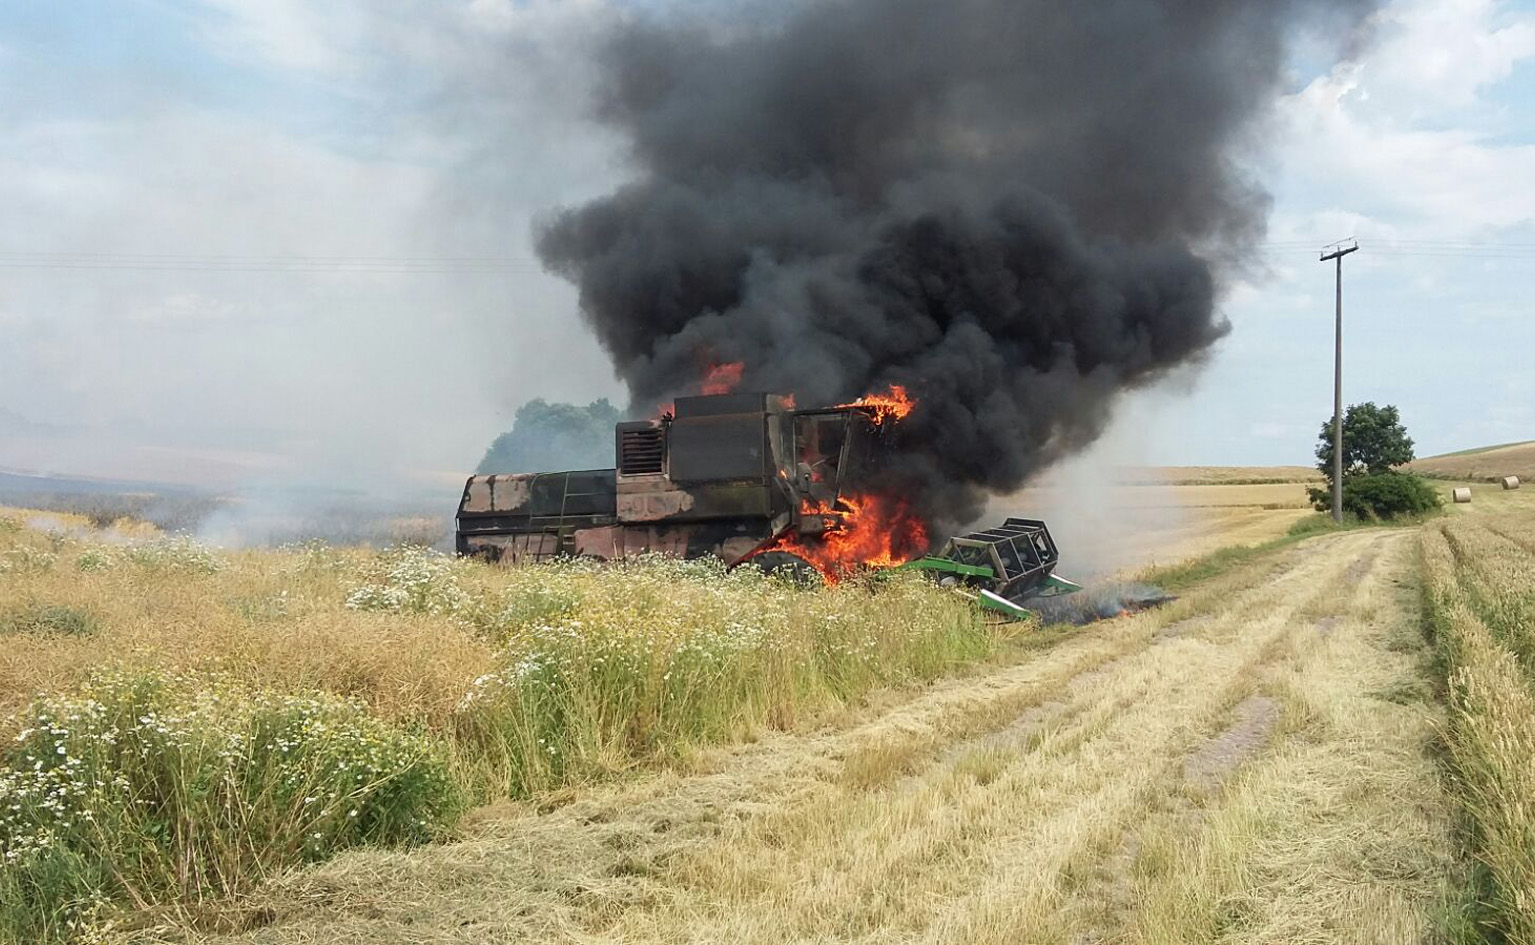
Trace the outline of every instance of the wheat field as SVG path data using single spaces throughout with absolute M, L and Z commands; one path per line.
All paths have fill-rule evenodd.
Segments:
M 1535 942 L 1535 771 L 1530 764 L 1535 752 L 1535 548 L 1535 502 L 1495 515 L 1463 515 L 1424 529 L 1420 546 L 1426 577 L 1425 593 L 1438 645 L 1449 673 L 1450 748 L 1473 853 L 1479 868 L 1477 896 L 1487 924 L 1514 942 Z
M 1408 465 L 1409 470 L 1435 479 L 1485 482 L 1498 480 L 1506 476 L 1517 476 L 1526 482 L 1535 482 L 1535 441 L 1531 441 L 1418 459 Z
M 1163 561 L 1203 542 L 1253 545 L 1183 569 L 1178 600 L 1157 610 L 1077 628 L 987 624 L 960 599 L 914 580 L 873 580 L 814 591 L 700 565 L 655 560 L 627 567 L 490 568 L 421 551 L 299 546 L 266 551 L 221 552 L 126 522 L 101 530 L 70 516 L 0 510 L 0 697 L 8 713 L 0 790 L 19 807 L 0 817 L 0 936 L 16 941 L 423 942 L 1301 942 L 1531 941 L 1528 728 L 1528 611 L 1535 547 L 1535 493 L 1477 488 L 1476 500 L 1420 527 L 1285 531 L 1314 518 L 1264 485 L 1166 487 L 1208 499 L 1195 523 L 1146 540 Z

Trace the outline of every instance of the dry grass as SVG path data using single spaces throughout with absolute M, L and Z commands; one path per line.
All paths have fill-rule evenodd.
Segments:
M 1109 500 L 1114 508 L 1128 510 L 1171 506 L 1183 509 L 1245 509 L 1274 510 L 1310 508 L 1304 483 L 1233 483 L 1229 484 L 1191 484 L 1129 487 L 1116 491 Z
M 766 733 L 754 745 L 701 755 L 688 771 L 580 793 L 557 809 L 533 806 L 488 811 L 466 842 L 406 854 L 356 853 L 285 881 L 248 906 L 245 940 L 269 942 L 565 941 L 768 942 L 1412 941 L 1435 934 L 1452 875 L 1447 811 L 1428 750 L 1438 711 L 1420 697 L 1425 670 L 1407 533 L 1373 530 L 1317 538 L 1212 579 L 1161 611 L 1099 625 L 981 676 L 945 682 L 905 700 L 851 712 L 833 729 L 800 735 Z M 1254 698 L 1280 708 L 1253 715 Z
M 527 801 L 497 801 L 469 815 L 457 841 L 410 850 L 359 849 L 280 878 L 251 894 L 193 911 L 131 913 L 118 931 L 127 940 L 208 939 L 295 943 L 568 941 L 1161 942 L 1424 941 L 1454 932 L 1452 807 L 1436 776 L 1432 741 L 1443 720 L 1433 694 L 1409 532 L 1375 529 L 1324 535 L 1253 557 L 1190 587 L 1168 607 L 1063 635 L 1023 637 L 988 663 L 966 632 L 922 633 L 962 616 L 951 598 L 907 590 L 809 595 L 661 569 L 650 572 L 505 572 L 464 564 L 420 566 L 372 553 L 315 549 L 222 555 L 211 568 L 189 549 L 134 563 L 117 548 L 17 528 L 1 534 L 0 608 L 57 604 L 92 616 L 94 636 L 21 631 L 0 648 L 0 701 L 16 707 L 39 687 L 72 688 L 104 662 L 230 673 L 264 686 L 345 690 L 384 718 L 452 741 L 458 775 L 481 788 L 512 770 L 498 753 L 463 737 L 461 697 L 527 679 L 526 658 L 535 653 L 581 667 L 558 710 L 586 712 L 558 747 L 580 765 L 534 768 Z M 1139 487 L 1126 513 L 1156 508 L 1155 492 L 1203 500 L 1198 527 L 1158 536 L 1162 548 L 1266 541 L 1306 512 L 1282 506 L 1299 484 Z M 679 653 L 727 653 L 769 631 L 795 659 L 772 648 L 694 665 L 680 691 L 661 677 Z M 1468 529 L 1489 509 L 1521 509 L 1528 496 L 1510 492 L 1445 519 Z M 551 715 L 527 714 L 526 689 L 500 730 L 537 734 Z M 633 659 L 650 682 L 611 686 L 607 667 Z
M 346 590 L 366 556 L 350 552 L 243 552 L 220 556 L 226 566 L 211 574 L 172 562 L 143 565 L 122 561 L 123 547 L 75 537 L 62 539 L 29 529 L 5 542 L 11 555 L 25 549 L 37 563 L 11 572 L 0 584 L 0 611 L 37 604 L 69 607 L 91 615 L 101 629 L 89 637 L 30 635 L 9 638 L 0 653 L 0 715 L 17 710 L 41 691 L 66 691 L 109 664 L 192 672 L 234 672 L 250 682 L 291 690 L 321 689 L 365 700 L 376 714 L 388 719 L 441 725 L 449 719 L 470 680 L 496 667 L 496 647 L 432 615 L 358 612 L 345 608 Z M 97 559 L 114 564 L 92 568 Z
M 990 654 L 1001 637 L 962 599 L 906 573 L 812 592 L 745 570 L 727 574 L 712 564 L 654 560 L 614 568 L 570 563 L 508 570 L 413 550 L 377 552 L 310 545 L 274 551 L 220 553 L 180 538 L 91 530 L 82 518 L 13 512 L 0 515 L 0 708 L 13 714 L 0 730 L 24 743 L 0 757 L 0 787 L 34 760 L 27 745 L 44 717 L 64 712 L 100 719 L 88 740 L 104 769 L 118 768 L 110 747 L 147 740 L 143 779 L 123 787 L 216 834 L 213 846 L 147 828 L 156 860 L 185 858 L 180 871 L 144 867 L 134 842 L 86 844 L 54 829 L 55 795 L 86 798 L 101 782 L 72 766 L 29 788 L 38 801 L 15 824 L 0 820 L 0 853 L 34 862 L 25 887 L 0 884 L 0 925 L 52 940 L 83 919 L 78 902 L 104 896 L 89 920 L 139 922 L 141 915 L 114 915 L 129 898 L 147 915 L 162 904 L 185 910 L 319 851 L 318 847 L 248 842 L 289 855 L 232 857 L 232 869 L 211 870 L 198 850 L 243 848 L 244 837 L 224 837 L 230 820 L 194 814 L 207 782 L 238 787 L 268 776 L 246 752 L 198 748 L 269 724 L 243 704 L 284 706 L 309 696 L 380 751 L 418 736 L 454 781 L 455 799 L 422 801 L 435 812 L 456 808 L 457 800 L 546 795 L 655 763 L 683 762 L 701 746 L 799 726 L 879 687 L 931 680 Z M 268 817 L 276 794 L 258 790 L 230 809 L 243 820 L 282 823 L 282 837 L 301 836 L 305 819 Z M 69 903 L 32 894 L 61 884 L 43 876 L 68 876 Z M 56 694 L 63 709 L 39 709 L 38 693 Z M 206 883 L 167 883 L 167 875 L 212 876 Z M 137 686 L 153 693 L 154 711 L 140 711 Z M 59 742 L 59 754 L 74 766 L 78 744 Z M 325 853 L 358 841 L 344 833 Z M 132 683 L 102 685 L 102 674 Z M 154 720 L 176 718 L 166 732 Z
M 1397 535 L 1382 560 L 1358 580 L 1323 589 L 1305 610 L 1313 627 L 1286 640 L 1284 657 L 1265 667 L 1260 685 L 1283 704 L 1277 745 L 1234 778 L 1218 808 L 1191 813 L 1176 801 L 1143 829 L 1144 856 L 1135 876 L 1141 906 L 1132 940 L 1147 942 L 1259 942 L 1338 941 L 1394 943 L 1432 940 L 1446 932 L 1455 871 L 1450 819 L 1430 748 L 1441 714 L 1426 683 L 1428 649 L 1415 621 L 1411 564 Z
M 1448 670 L 1452 720 L 1450 745 L 1460 796 L 1475 854 L 1484 869 L 1479 898 L 1487 908 L 1477 919 L 1517 944 L 1535 942 L 1535 771 L 1530 764 L 1535 755 L 1535 574 L 1535 513 L 1514 513 L 1497 516 L 1463 515 L 1422 533 L 1422 551 L 1427 580 L 1426 596 L 1443 658 Z
M 1414 473 L 1440 479 L 1486 482 L 1495 481 L 1510 475 L 1517 476 L 1527 483 L 1535 483 L 1535 441 L 1531 441 L 1479 450 L 1454 453 L 1419 459 L 1405 467 Z

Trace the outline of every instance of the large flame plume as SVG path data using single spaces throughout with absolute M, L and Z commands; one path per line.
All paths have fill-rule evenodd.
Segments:
M 763 550 L 786 552 L 806 560 L 832 585 L 860 570 L 896 567 L 925 553 L 929 546 L 928 528 L 915 512 L 913 503 L 898 498 L 868 494 L 860 496 L 846 495 L 839 499 L 835 508 L 825 509 L 807 500 L 803 511 L 807 514 L 819 514 L 836 523 L 819 541 L 809 541 L 789 534 Z

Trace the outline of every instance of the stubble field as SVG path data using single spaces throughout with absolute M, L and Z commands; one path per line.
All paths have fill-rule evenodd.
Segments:
M 1535 482 L 1535 441 L 1531 441 L 1453 453 L 1419 459 L 1408 465 L 1411 470 L 1422 475 L 1444 480 L 1467 481 L 1494 481 L 1506 476 L 1518 476 L 1526 482 Z
M 24 809 L 1 817 L 0 927 L 14 939 L 296 942 L 658 941 L 1219 942 L 1531 940 L 1530 724 L 1529 633 L 1535 562 L 1535 493 L 1478 488 L 1476 501 L 1420 528 L 1366 528 L 1287 538 L 1301 484 L 1161 486 L 1115 499 L 1121 513 L 1196 497 L 1148 548 L 1169 563 L 1224 536 L 1259 548 L 1186 570 L 1179 600 L 1158 610 L 1073 629 L 986 625 L 954 597 L 905 581 L 813 592 L 659 562 L 632 569 L 498 571 L 421 554 L 307 547 L 230 555 L 145 535 L 102 535 L 62 516 L 47 524 L 12 511 L 0 531 L 0 700 L 11 712 L 1 786 Z

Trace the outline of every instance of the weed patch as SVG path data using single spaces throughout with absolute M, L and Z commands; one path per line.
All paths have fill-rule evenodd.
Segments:
M 122 552 L 122 558 L 149 572 L 192 574 L 214 574 L 223 569 L 225 564 L 222 558 L 210 549 L 186 535 L 166 536 L 128 546 Z
M 53 634 L 73 636 L 87 636 L 95 633 L 98 628 L 98 621 L 91 613 L 74 607 L 58 605 L 38 605 L 34 604 L 10 608 L 0 613 L 0 636 L 19 634 Z
M 442 757 L 426 740 L 370 718 L 361 706 L 328 696 L 279 696 L 150 675 L 117 674 L 100 677 L 73 697 L 40 700 L 31 707 L 15 740 L 0 756 L 0 860 L 0 936 L 15 941 L 53 941 L 69 938 L 120 900 L 140 905 L 183 903 L 241 892 L 266 875 L 364 843 L 400 844 L 428 840 L 457 810 L 457 795 Z
M 421 547 L 406 546 L 389 551 L 368 568 L 365 581 L 354 588 L 347 598 L 346 606 L 354 610 L 451 616 L 460 614 L 470 606 L 470 596 L 459 584 L 460 563 L 454 559 Z

